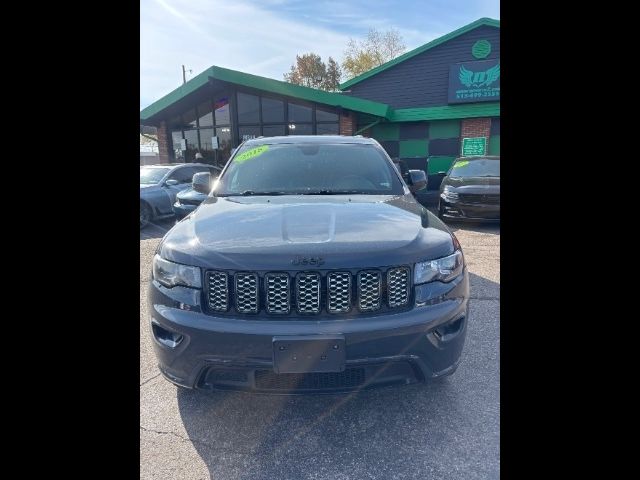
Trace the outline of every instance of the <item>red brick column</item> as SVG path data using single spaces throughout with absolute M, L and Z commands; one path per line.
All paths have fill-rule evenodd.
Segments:
M 491 118 L 471 118 L 469 119 L 463 119 L 461 126 L 461 138 L 478 137 L 486 137 L 486 148 L 488 153 L 491 124 Z M 461 141 L 460 152 L 462 148 L 462 139 Z
M 170 139 L 168 130 L 166 122 L 162 121 L 160 125 L 157 129 L 158 146 L 159 158 L 159 163 L 169 163 L 171 158 L 170 153 Z
M 339 131 L 340 135 L 345 135 L 352 136 L 356 130 L 356 120 L 354 112 L 345 111 L 340 114 L 340 122 Z

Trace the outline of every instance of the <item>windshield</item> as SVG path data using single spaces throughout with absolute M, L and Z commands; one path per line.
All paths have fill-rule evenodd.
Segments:
M 216 189 L 216 196 L 237 195 L 335 194 L 346 193 L 400 195 L 404 193 L 402 185 L 394 168 L 383 152 L 372 144 L 265 144 L 256 146 L 255 142 L 249 146 L 243 146 L 233 158 Z
M 488 159 L 482 158 L 480 159 L 460 159 L 455 162 L 452 167 L 449 175 L 453 177 L 500 177 L 500 163 L 499 159 Z
M 159 182 L 170 169 L 171 168 L 155 167 L 153 168 L 147 167 L 145 168 L 140 168 L 140 184 L 155 184 Z

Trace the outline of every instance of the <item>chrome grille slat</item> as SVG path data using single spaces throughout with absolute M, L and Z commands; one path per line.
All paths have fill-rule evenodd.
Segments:
M 214 271 L 210 271 L 208 274 L 208 298 L 209 306 L 212 310 L 219 311 L 227 311 L 229 306 L 228 276 L 226 272 Z
M 241 313 L 258 313 L 258 278 L 256 274 L 252 273 L 237 273 L 235 276 L 235 302 L 237 311 Z
M 351 272 L 332 272 L 327 275 L 327 292 L 328 294 L 327 309 L 330 313 L 345 313 L 350 311 L 351 307 Z
M 409 269 L 405 267 L 391 268 L 387 272 L 387 299 L 389 307 L 394 308 L 403 306 L 407 304 L 409 300 Z
M 308 273 L 301 273 L 296 276 L 296 304 L 298 313 L 305 314 L 316 314 L 320 312 L 320 275 L 316 273 Z
M 279 314 L 288 314 L 290 311 L 290 298 L 289 275 L 285 273 L 269 273 L 265 275 L 266 297 L 266 308 L 268 313 Z
M 380 308 L 381 292 L 381 273 L 376 270 L 360 271 L 357 276 L 358 296 L 358 303 L 360 311 L 373 311 Z

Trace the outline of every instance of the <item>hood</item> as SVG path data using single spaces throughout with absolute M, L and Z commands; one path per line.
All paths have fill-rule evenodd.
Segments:
M 161 256 L 176 262 L 211 268 L 261 270 L 292 270 L 309 268 L 302 266 L 292 266 L 294 257 L 321 257 L 323 261 L 322 269 L 371 267 L 404 264 L 445 256 L 453 252 L 452 238 L 446 226 L 437 218 L 416 202 L 412 195 L 395 197 L 366 195 L 352 196 L 339 196 L 212 197 L 208 197 L 194 213 L 178 224 L 167 234 L 161 245 Z
M 145 190 L 151 188 L 156 187 L 159 185 L 155 184 L 140 184 L 140 190 Z

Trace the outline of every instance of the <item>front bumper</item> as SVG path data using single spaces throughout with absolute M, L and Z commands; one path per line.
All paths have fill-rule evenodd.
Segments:
M 201 294 L 199 290 L 177 287 L 167 289 L 154 281 L 150 282 L 149 296 L 152 334 L 159 367 L 165 378 L 176 384 L 187 388 L 248 390 L 265 393 L 325 393 L 344 392 L 382 385 L 415 383 L 453 373 L 458 366 L 466 335 L 469 296 L 468 273 L 466 269 L 462 276 L 448 284 L 437 282 L 425 289 L 421 295 L 424 305 L 400 313 L 372 316 L 345 316 L 329 320 L 311 321 L 307 319 L 239 318 L 217 316 L 204 313 L 201 308 Z M 274 372 L 273 337 L 292 336 L 312 337 L 315 335 L 338 335 L 344 338 L 346 353 L 346 369 L 342 372 L 279 374 Z M 166 338 L 176 339 L 176 346 Z
M 459 202 L 452 202 L 445 200 L 442 195 L 440 198 L 440 207 L 443 216 L 451 218 L 461 218 L 473 220 L 500 220 L 500 205 L 490 204 L 470 204 Z

